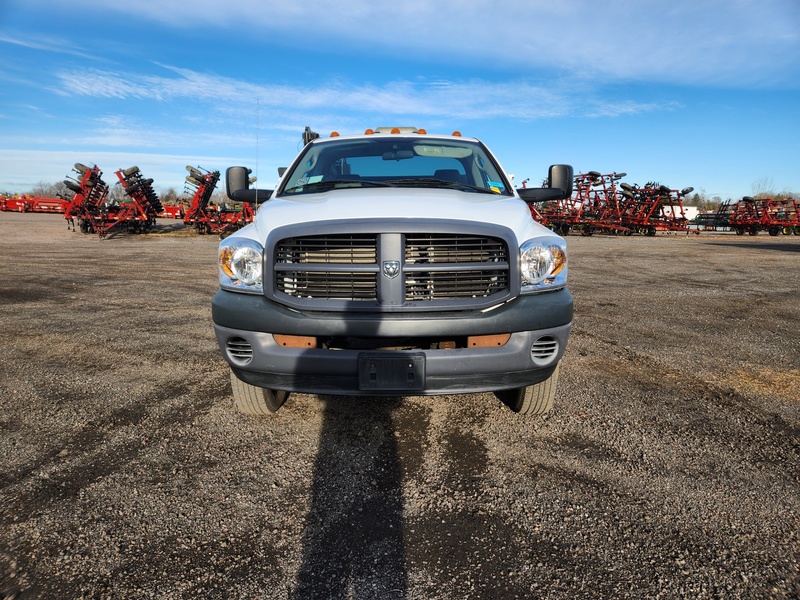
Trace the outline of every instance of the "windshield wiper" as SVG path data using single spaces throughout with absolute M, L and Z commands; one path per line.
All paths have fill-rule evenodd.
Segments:
M 346 184 L 352 186 L 357 185 L 363 187 L 389 187 L 386 183 L 369 180 L 355 179 L 328 179 L 304 184 L 285 189 L 283 193 L 300 193 L 325 190 L 334 188 L 338 185 L 342 185 Z
M 429 187 L 436 187 L 464 189 L 481 193 L 486 193 L 496 195 L 496 192 L 477 186 L 465 183 L 452 181 L 429 177 L 422 177 L 418 178 L 407 178 L 387 181 L 384 183 L 396 186 Z

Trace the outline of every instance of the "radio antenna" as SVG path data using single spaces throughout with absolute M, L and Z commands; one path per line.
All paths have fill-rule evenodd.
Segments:
M 259 157 L 259 127 L 260 105 L 260 100 L 258 97 L 256 100 L 256 163 L 255 167 L 256 181 L 258 181 Z M 256 185 L 256 194 L 255 199 L 256 207 L 258 204 L 258 185 Z

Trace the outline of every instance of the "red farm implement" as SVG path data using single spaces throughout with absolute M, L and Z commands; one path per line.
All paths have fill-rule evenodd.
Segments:
M 115 172 L 131 202 L 108 201 L 109 188 L 102 178 L 102 173 L 97 166 L 89 167 L 77 162 L 74 169 L 80 178 L 75 180 L 67 179 L 64 183 L 73 193 L 64 215 L 74 229 L 76 218 L 80 229 L 83 233 L 98 233 L 102 238 L 115 228 L 133 233 L 148 232 L 155 223 L 156 215 L 164 210 L 152 186 L 153 179 L 144 179 L 138 167 L 133 167 Z
M 574 230 L 588 236 L 598 232 L 628 235 L 635 233 L 654 235 L 658 231 L 690 231 L 682 203 L 682 197 L 694 190 L 687 187 L 680 192 L 651 182 L 642 188 L 619 181 L 626 173 L 601 174 L 597 170 L 576 175 L 573 195 L 569 198 L 545 204 L 539 209 L 532 207 L 533 217 L 564 236 Z
M 127 231 L 134 233 L 147 232 L 155 225 L 157 215 L 163 212 L 163 206 L 157 194 L 152 187 L 153 179 L 145 179 L 136 165 L 126 169 L 115 172 L 126 194 L 132 201 L 116 204 L 115 221 L 108 228 L 121 224 Z
M 160 218 L 178 219 L 183 220 L 186 214 L 186 210 L 183 204 L 165 204 L 163 207 L 163 211 L 157 215 Z
M 80 163 L 75 163 L 74 170 L 78 177 L 74 180 L 69 178 L 63 181 L 72 194 L 64 214 L 65 218 L 73 229 L 78 226 L 83 233 L 90 233 L 99 232 L 103 236 L 103 224 L 108 208 L 106 202 L 109 191 L 108 185 L 102 180 L 102 172 L 97 166 L 89 167 Z
M 64 213 L 69 203 L 61 198 L 42 197 L 30 195 L 8 197 L 4 196 L 0 196 L 0 210 L 5 211 L 17 212 L 56 213 Z
M 657 231 L 675 231 L 700 233 L 695 229 L 691 229 L 685 214 L 682 202 L 683 197 L 693 191 L 693 187 L 688 187 L 681 190 L 673 190 L 667 186 L 651 182 L 642 187 L 631 186 L 627 184 L 621 184 L 623 198 L 620 203 L 620 212 L 621 224 L 629 229 L 631 233 L 642 233 L 649 236 L 655 235 Z
M 192 200 L 184 218 L 184 223 L 194 227 L 197 233 L 204 234 L 217 234 L 221 236 L 227 235 L 251 222 L 254 216 L 254 211 L 249 203 L 238 203 L 230 206 L 214 204 L 212 197 L 220 177 L 220 171 L 206 171 L 187 165 L 186 190 L 193 193 Z
M 796 233 L 800 227 L 800 205 L 796 199 L 756 199 L 746 196 L 733 207 L 728 218 L 728 225 L 739 235 L 749 234 L 755 236 L 760 230 L 765 230 L 772 236 Z
M 596 187 L 604 182 L 604 176 L 594 170 L 587 173 L 577 174 L 574 179 L 573 195 L 566 199 L 544 203 L 538 211 L 532 205 L 532 211 L 534 218 L 561 234 L 566 235 L 573 231 L 579 231 L 584 235 L 590 235 L 599 224 L 597 216 L 606 212 L 606 207 L 602 197 L 596 193 Z
M 584 235 L 590 235 L 597 231 L 604 231 L 614 233 L 628 233 L 627 229 L 620 224 L 619 205 L 617 199 L 617 181 L 626 175 L 623 173 L 615 173 L 604 175 L 596 171 L 575 175 L 574 191 L 571 197 L 544 205 L 541 210 L 542 222 L 564 236 L 574 230 L 579 231 Z
M 762 230 L 766 230 L 770 235 L 775 236 L 782 234 L 800 234 L 800 202 L 792 198 L 780 199 L 757 199 L 747 196 L 735 203 L 729 200 L 720 204 L 716 212 L 700 214 L 696 219 L 699 226 L 706 230 L 732 230 L 739 235 L 756 235 Z

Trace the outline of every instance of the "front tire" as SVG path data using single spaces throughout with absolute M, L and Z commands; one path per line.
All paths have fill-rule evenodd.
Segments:
M 233 396 L 236 408 L 241 414 L 261 416 L 274 414 L 287 400 L 289 392 L 280 390 L 272 390 L 251 385 L 241 380 L 231 371 L 230 373 Z
M 549 412 L 553 407 L 560 366 L 559 363 L 549 378 L 537 384 L 525 387 L 495 392 L 496 396 L 510 409 L 515 413 L 527 415 L 543 415 Z

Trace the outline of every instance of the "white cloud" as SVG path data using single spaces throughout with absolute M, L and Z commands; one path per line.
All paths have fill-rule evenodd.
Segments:
M 668 105 L 625 100 L 618 102 L 593 100 L 591 88 L 576 91 L 568 82 L 540 86 L 525 82 L 496 83 L 479 80 L 463 81 L 391 81 L 382 85 L 349 83 L 344 81 L 321 82 L 316 86 L 301 87 L 258 85 L 236 81 L 226 77 L 199 73 L 190 70 L 164 67 L 175 76 L 158 76 L 95 70 L 86 73 L 84 77 L 76 78 L 67 73 L 61 73 L 59 88 L 61 94 L 123 99 L 140 99 L 158 101 L 186 98 L 203 101 L 223 113 L 253 110 L 257 101 L 265 111 L 305 112 L 322 110 L 350 114 L 356 106 L 359 114 L 457 117 L 461 119 L 508 118 L 528 120 L 577 114 L 583 116 L 630 114 L 672 108 Z
M 103 62 L 104 58 L 87 52 L 80 48 L 75 46 L 65 38 L 59 37 L 50 37 L 33 34 L 35 35 L 18 38 L 6 35 L 0 35 L 0 43 L 5 43 L 24 47 L 29 49 L 52 53 L 72 55 L 80 58 Z
M 600 3 L 590 0 L 446 0 L 438 1 L 350 0 L 346 5 L 328 0 L 230 0 L 222 6 L 215 0 L 178 0 L 166 3 L 137 0 L 109 4 L 104 0 L 69 0 L 71 10 L 86 9 L 129 14 L 177 28 L 196 27 L 203 22 L 212 31 L 244 37 L 299 41 L 297 36 L 320 49 L 353 46 L 374 54 L 421 57 L 447 62 L 451 60 L 518 69 L 554 68 L 601 80 L 605 78 L 735 85 L 786 84 L 796 79 L 800 57 L 800 5 L 794 0 L 610 0 Z

